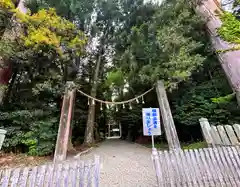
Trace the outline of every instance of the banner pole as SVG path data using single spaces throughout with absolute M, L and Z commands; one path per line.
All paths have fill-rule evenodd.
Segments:
M 154 135 L 152 135 L 152 148 L 155 148 L 154 141 Z

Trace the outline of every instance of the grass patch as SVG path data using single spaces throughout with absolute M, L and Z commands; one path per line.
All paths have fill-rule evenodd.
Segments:
M 155 148 L 160 149 L 168 149 L 168 144 L 164 142 L 159 142 L 161 143 L 156 143 L 154 144 Z M 141 144 L 149 148 L 152 148 L 152 144 L 150 143 L 146 144 Z
M 182 145 L 182 149 L 193 149 L 206 148 L 207 146 L 206 142 L 202 141 L 200 142 L 196 142 L 189 144 Z
M 208 147 L 206 143 L 207 142 L 201 141 L 200 142 L 188 143 L 181 143 L 182 150 L 183 149 L 193 149 L 206 148 Z M 159 150 L 167 150 L 168 148 L 168 144 L 164 142 L 159 142 L 161 143 L 155 143 L 155 148 L 157 148 Z M 149 148 L 152 148 L 152 144 L 150 143 L 146 144 L 141 144 Z

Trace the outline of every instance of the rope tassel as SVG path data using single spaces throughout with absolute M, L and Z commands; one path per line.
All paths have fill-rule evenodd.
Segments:
M 132 110 L 132 106 L 130 102 L 129 107 L 129 109 Z
M 142 98 L 142 104 L 145 104 L 143 95 Z

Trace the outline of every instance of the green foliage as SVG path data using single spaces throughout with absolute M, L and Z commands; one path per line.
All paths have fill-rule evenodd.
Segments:
M 239 7 L 240 3 L 239 0 L 235 0 L 234 2 L 233 0 L 233 5 L 234 11 L 232 12 L 226 12 L 219 14 L 222 24 L 220 28 L 218 30 L 219 35 L 226 41 L 232 43 L 236 44 L 240 44 L 240 35 L 239 31 L 240 27 L 240 22 L 238 17 L 239 13 Z M 223 52 L 237 50 L 239 50 L 240 46 L 238 45 L 230 49 L 224 50 Z M 221 52 L 223 51 L 219 51 Z
M 224 104 L 225 102 L 225 104 L 230 102 L 235 99 L 235 94 L 231 94 L 227 95 L 223 97 L 213 98 L 211 99 L 213 103 Z
M 177 124 L 188 126 L 188 125 L 195 126 L 199 126 L 199 119 L 203 117 L 208 118 L 211 124 L 231 124 L 238 123 L 240 119 L 238 115 L 238 109 L 234 94 L 228 94 L 232 92 L 230 88 L 223 72 L 220 65 L 215 61 L 211 61 L 214 59 L 209 59 L 214 66 L 207 66 L 201 71 L 196 74 L 196 78 L 182 86 L 178 91 L 177 95 L 174 95 L 175 99 L 174 106 L 175 109 L 174 114 L 174 118 Z M 212 74 L 210 80 L 209 78 L 208 73 Z M 201 80 L 199 80 L 201 76 Z
M 224 13 L 220 15 L 220 17 L 223 23 L 221 27 L 218 30 L 218 32 L 220 35 L 224 40 L 229 42 L 232 43 L 240 44 L 240 31 L 239 33 L 240 27 L 240 22 L 233 14 L 228 12 L 224 12 Z
M 64 53 L 62 46 L 64 46 L 68 50 L 70 49 L 74 51 L 79 55 L 80 55 L 84 46 L 86 42 L 86 39 L 84 35 L 81 31 L 78 31 L 75 25 L 69 21 L 63 18 L 59 17 L 56 13 L 55 9 L 51 8 L 47 10 L 44 9 L 40 10 L 36 13 L 31 15 L 30 13 L 26 14 L 22 13 L 17 9 L 15 14 L 17 21 L 23 24 L 26 29 L 26 33 L 20 38 L 23 40 L 25 47 L 32 48 L 37 51 L 49 52 L 51 49 L 56 50 L 57 53 L 61 55 Z M 43 50 L 47 48 L 47 51 Z
M 0 55 L 3 57 L 12 57 L 10 56 L 14 55 L 14 51 L 13 50 L 15 43 L 8 40 L 6 40 L 2 39 L 1 41 L 0 39 Z
M 14 9 L 15 8 L 14 4 L 12 0 L 1 0 L 0 3 L 0 8 L 5 9 Z
M 121 70 L 116 70 L 118 71 L 111 72 L 107 75 L 107 79 L 105 83 L 106 86 L 110 86 L 113 85 L 119 87 L 123 86 L 125 82 L 124 81 L 124 76 Z
M 120 35 L 120 36 L 124 35 L 125 38 L 121 37 L 118 42 L 126 41 L 124 51 L 122 46 L 117 50 L 116 57 L 117 68 L 121 67 L 124 74 L 128 77 L 127 81 L 133 86 L 137 83 L 152 84 L 159 79 L 164 79 L 168 88 L 175 88 L 179 83 L 188 79 L 191 75 L 191 73 L 204 63 L 204 56 L 201 54 L 205 47 L 203 44 L 202 40 L 205 36 L 204 32 L 198 29 L 202 30 L 203 23 L 200 18 L 196 16 L 190 5 L 182 0 L 180 1 L 168 1 L 159 7 L 148 4 L 143 4 L 133 12 L 131 18 L 133 23 L 137 22 L 134 19 L 138 20 L 138 25 L 132 25 L 129 31 L 125 27 Z M 139 10 L 140 13 L 144 8 L 144 14 L 140 17 L 134 17 Z M 129 33 L 125 34 L 127 30 Z
M 4 142 L 3 146 L 5 150 L 14 150 L 17 146 L 19 150 L 26 151 L 30 155 L 46 155 L 51 154 L 54 148 L 56 140 L 56 135 L 57 119 L 53 117 L 53 118 L 49 119 L 48 116 L 52 114 L 51 112 L 47 112 L 40 110 L 33 111 L 31 110 L 18 110 L 11 112 L 0 112 L 0 119 L 1 123 L 8 123 L 8 125 L 4 125 L 7 132 L 6 138 Z
M 8 27 L 10 20 L 11 17 L 13 12 L 12 11 L 15 7 L 14 2 L 11 0 L 1 0 L 0 3 L 0 37 L 2 36 L 6 28 Z

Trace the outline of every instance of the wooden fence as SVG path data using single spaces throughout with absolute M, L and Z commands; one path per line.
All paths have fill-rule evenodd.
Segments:
M 228 125 L 225 125 L 211 126 L 206 118 L 202 118 L 199 120 L 203 135 L 204 138 L 208 145 L 209 146 L 223 146 L 236 145 L 240 145 L 240 125 L 236 124 L 232 126 Z
M 69 187 L 67 186 L 76 187 L 99 187 L 99 156 L 95 156 L 94 162 L 90 160 L 90 161 L 84 163 L 83 161 L 77 160 L 54 163 L 34 167 L 30 167 L 13 169 L 0 170 L 0 187 L 6 187 L 10 186 L 13 187 L 51 187 L 55 186 L 60 187 Z
M 152 156 L 156 172 L 159 187 L 186 186 L 190 186 L 195 187 L 201 186 L 208 187 L 213 186 L 230 187 L 234 186 L 236 187 L 240 186 L 240 148 L 237 146 L 229 146 L 227 147 L 222 147 L 210 148 L 187 150 L 183 150 L 179 149 L 174 151 L 161 151 L 157 152 L 157 150 L 153 148 L 153 154 Z

